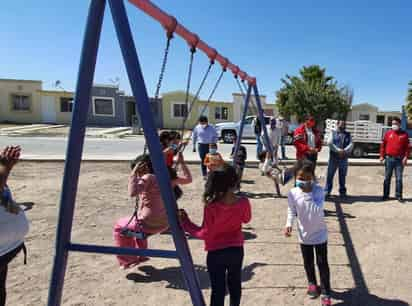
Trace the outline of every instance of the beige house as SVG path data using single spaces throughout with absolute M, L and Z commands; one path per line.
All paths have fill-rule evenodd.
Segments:
M 43 82 L 34 80 L 22 80 L 0 79 L 0 122 L 3 121 L 18 123 L 38 123 L 43 121 L 42 114 L 41 92 Z
M 69 124 L 71 123 L 72 109 L 73 109 L 74 93 L 65 91 L 56 91 L 40 90 L 41 101 L 42 109 L 42 122 L 46 123 Z
M 353 105 L 351 110 L 348 114 L 347 120 L 350 121 L 365 120 L 369 121 L 383 124 L 389 126 L 391 125 L 391 122 L 394 117 L 398 117 L 401 118 L 401 111 L 385 111 L 379 110 L 379 108 L 371 104 L 367 103 L 362 103 L 360 104 Z

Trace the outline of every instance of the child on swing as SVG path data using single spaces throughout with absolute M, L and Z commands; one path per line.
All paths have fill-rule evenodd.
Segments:
M 123 247 L 147 249 L 148 245 L 147 236 L 163 232 L 169 228 L 168 219 L 155 174 L 154 173 L 149 155 L 140 155 L 131 164 L 132 171 L 129 178 L 128 191 L 130 197 L 136 197 L 138 205 L 136 218 L 125 217 L 118 220 L 114 227 L 113 233 L 116 246 Z M 173 168 L 169 168 L 169 174 L 171 178 L 173 188 L 183 185 L 192 183 L 192 176 L 184 160 L 182 153 L 178 153 L 177 163 L 181 165 L 182 175 L 178 176 Z M 120 255 L 116 257 L 122 269 L 126 269 L 148 260 L 148 257 L 130 256 L 124 256 Z M 129 231 L 142 233 L 142 239 L 126 235 L 124 231 Z M 183 194 L 175 194 L 176 200 Z
M 327 253 L 328 230 L 324 218 L 324 193 L 323 188 L 316 183 L 313 163 L 309 161 L 302 161 L 296 167 L 296 187 L 291 190 L 288 195 L 288 215 L 284 233 L 286 237 L 291 237 L 294 220 L 298 219 L 298 234 L 303 260 L 308 282 L 308 287 L 307 294 L 314 299 L 322 295 L 321 300 L 321 306 L 327 306 L 332 305 L 330 296 L 331 292 L 330 280 L 330 276 Z M 321 287 L 317 286 L 314 259 L 314 252 L 316 255 L 316 260 L 319 270 Z
M 226 292 L 226 283 L 228 286 L 231 306 L 239 306 L 241 298 L 241 282 L 242 266 L 244 254 L 243 243 L 244 245 L 244 237 L 242 231 L 242 224 L 250 222 L 251 218 L 251 207 L 248 198 L 237 197 L 234 192 L 237 186 L 238 178 L 235 168 L 227 164 L 224 164 L 222 171 L 212 171 L 208 176 L 203 199 L 205 206 L 202 226 L 194 225 L 184 210 L 180 210 L 179 214 L 182 226 L 184 230 L 193 236 L 204 240 L 207 253 L 207 266 L 211 284 L 211 306 L 223 306 Z
M 259 160 L 260 162 L 259 167 L 264 176 L 265 176 L 272 180 L 274 183 L 276 191 L 278 197 L 281 197 L 280 184 L 285 185 L 293 178 L 294 168 L 289 169 L 287 168 L 282 169 L 278 166 L 277 162 L 273 162 L 270 152 L 262 151 L 259 155 Z

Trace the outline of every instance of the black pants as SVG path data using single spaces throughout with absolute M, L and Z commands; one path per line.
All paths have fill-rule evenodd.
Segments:
M 8 253 L 0 257 L 0 306 L 5 306 L 6 304 L 6 284 L 8 269 L 8 265 L 17 255 L 23 248 L 23 244 L 15 249 Z
M 307 154 L 306 157 L 306 159 L 312 162 L 314 166 L 314 169 L 316 169 L 317 164 L 318 154 Z
M 226 278 L 227 280 L 227 284 L 230 296 L 230 306 L 239 306 L 241 298 L 241 278 L 244 253 L 243 247 L 232 247 L 224 249 L 208 252 L 207 259 L 207 264 L 211 285 L 212 292 L 211 293 L 211 301 L 210 306 L 224 306 L 225 295 L 226 291 Z
M 205 176 L 207 175 L 207 168 L 204 164 L 204 160 L 206 156 L 209 152 L 209 144 L 198 143 L 198 150 L 199 156 L 201 160 L 201 167 L 202 175 Z
M 314 259 L 314 250 L 316 254 L 316 260 L 319 270 L 321 285 L 321 290 L 322 294 L 326 295 L 330 295 L 331 288 L 330 287 L 330 274 L 328 261 L 327 256 L 327 242 L 317 245 L 307 245 L 301 244 L 301 249 L 303 257 L 304 262 L 304 266 L 309 284 L 317 285 L 316 277 Z

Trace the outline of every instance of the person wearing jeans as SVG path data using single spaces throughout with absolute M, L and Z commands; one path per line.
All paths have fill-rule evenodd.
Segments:
M 209 152 L 209 145 L 217 143 L 218 139 L 217 133 L 216 129 L 212 126 L 208 124 L 208 118 L 205 116 L 201 116 L 199 119 L 199 124 L 194 128 L 192 136 L 193 146 L 193 152 L 196 152 L 196 143 L 198 146 L 198 150 L 199 156 L 201 160 L 201 170 L 204 180 L 206 180 L 207 174 L 207 168 L 203 162 L 206 156 Z
M 395 169 L 396 181 L 396 197 L 399 202 L 404 203 L 402 195 L 403 190 L 403 171 L 404 167 L 407 163 L 410 152 L 409 141 L 409 137 L 407 133 L 400 128 L 401 123 L 399 118 L 395 118 L 392 122 L 392 129 L 385 134 L 380 150 L 380 161 L 385 163 L 385 176 L 383 188 L 383 202 L 389 199 L 391 179 Z
M 346 197 L 347 193 L 346 184 L 346 179 L 348 168 L 348 158 L 351 151 L 353 147 L 353 145 L 350 133 L 345 130 L 345 121 L 339 120 L 337 123 L 337 130 L 331 132 L 328 138 L 328 145 L 330 149 L 330 155 L 328 164 L 326 185 L 325 188 L 325 193 L 326 197 L 330 196 L 333 186 L 333 181 L 336 171 L 339 170 L 339 193 L 341 197 Z
M 252 129 L 254 132 L 256 140 L 256 158 L 259 159 L 259 156 L 263 150 L 263 144 L 261 138 L 262 130 L 262 126 L 258 117 L 254 118 L 251 125 L 252 125 Z

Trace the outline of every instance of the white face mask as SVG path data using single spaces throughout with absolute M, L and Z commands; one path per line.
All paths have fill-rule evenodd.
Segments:
M 392 126 L 392 130 L 397 131 L 400 129 L 399 125 L 393 124 Z

